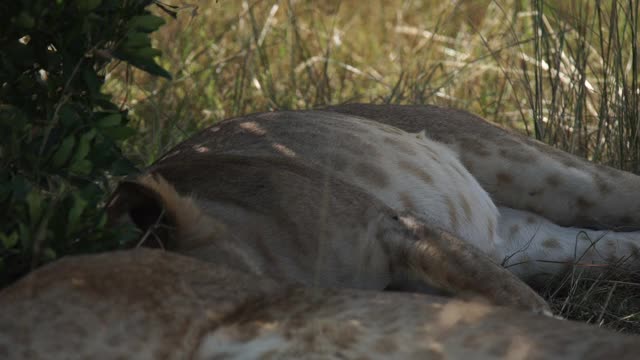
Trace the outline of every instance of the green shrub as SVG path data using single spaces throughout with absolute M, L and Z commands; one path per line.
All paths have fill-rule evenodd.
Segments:
M 0 7 L 0 286 L 9 283 L 39 265 L 66 254 L 99 251 L 120 247 L 131 238 L 131 232 L 106 228 L 103 207 L 112 177 L 131 173 L 136 167 L 122 155 L 120 143 L 136 132 L 128 124 L 127 113 L 114 104 L 110 96 L 101 92 L 107 66 L 115 61 L 123 61 L 155 75 L 170 77 L 153 59 L 160 53 L 151 46 L 149 34 L 159 28 L 165 21 L 145 10 L 152 0 L 26 0 L 3 2 Z

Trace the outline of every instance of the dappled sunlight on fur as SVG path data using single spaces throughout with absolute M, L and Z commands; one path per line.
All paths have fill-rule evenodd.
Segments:
M 209 359 L 218 357 L 247 358 L 270 357 L 281 359 L 318 358 L 376 359 L 391 358 L 513 359 L 518 358 L 536 359 L 592 360 L 612 357 L 619 360 L 634 359 L 640 350 L 637 338 L 569 321 L 561 321 L 503 307 L 434 296 L 337 289 L 316 289 L 294 286 L 232 269 L 225 265 L 205 262 L 159 250 L 137 249 L 135 250 L 66 258 L 42 268 L 0 293 L 0 350 L 7 359 L 110 359 L 119 357 L 137 359 Z

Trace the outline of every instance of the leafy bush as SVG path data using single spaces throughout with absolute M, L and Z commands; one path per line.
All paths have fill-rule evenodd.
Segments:
M 153 0 L 26 0 L 1 2 L 0 8 L 0 285 L 5 285 L 39 265 L 66 254 L 98 251 L 120 247 L 131 238 L 130 232 L 106 228 L 106 217 L 102 209 L 112 176 L 124 175 L 135 170 L 133 164 L 124 157 L 120 149 L 121 142 L 136 133 L 128 124 L 127 113 L 113 103 L 110 96 L 101 92 L 107 66 L 115 60 L 125 62 L 155 75 L 170 77 L 153 59 L 161 53 L 151 46 L 149 35 L 164 23 L 163 19 L 153 15 L 146 8 Z

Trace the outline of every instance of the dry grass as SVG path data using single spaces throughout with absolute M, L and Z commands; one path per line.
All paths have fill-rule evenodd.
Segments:
M 146 165 L 197 129 L 222 119 L 257 111 L 306 108 L 343 102 L 430 103 L 465 109 L 497 122 L 520 130 L 563 149 L 611 166 L 638 172 L 640 161 L 638 73 L 638 1 L 569 1 L 471 0 L 449 1 L 425 0 L 331 1 L 273 0 L 235 1 L 198 1 L 196 16 L 189 7 L 155 36 L 158 47 L 163 50 L 163 63 L 175 76 L 171 82 L 119 67 L 112 72 L 109 87 L 118 100 L 131 109 L 142 134 L 127 145 L 127 151 L 141 163 Z M 546 292 L 566 316 L 639 333 L 638 284 L 602 279 L 591 280 L 573 276 L 572 280 Z
M 541 293 L 550 304 L 555 314 L 560 315 L 568 319 L 582 321 L 623 332 L 640 333 L 640 277 L 636 274 L 630 274 L 618 271 L 613 271 L 591 276 L 585 275 L 578 267 L 572 272 L 561 278 L 551 282 L 541 289 Z

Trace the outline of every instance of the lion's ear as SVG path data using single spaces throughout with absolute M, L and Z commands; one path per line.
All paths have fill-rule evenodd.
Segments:
M 147 174 L 132 180 L 127 180 L 120 183 L 107 206 L 107 212 L 110 223 L 114 224 L 130 222 L 142 231 L 144 238 L 142 244 L 149 247 L 161 247 L 178 250 L 192 248 L 202 241 L 212 232 L 221 230 L 219 225 L 212 219 L 208 218 L 192 198 L 180 195 L 173 186 L 166 181 L 162 176 L 155 174 Z

